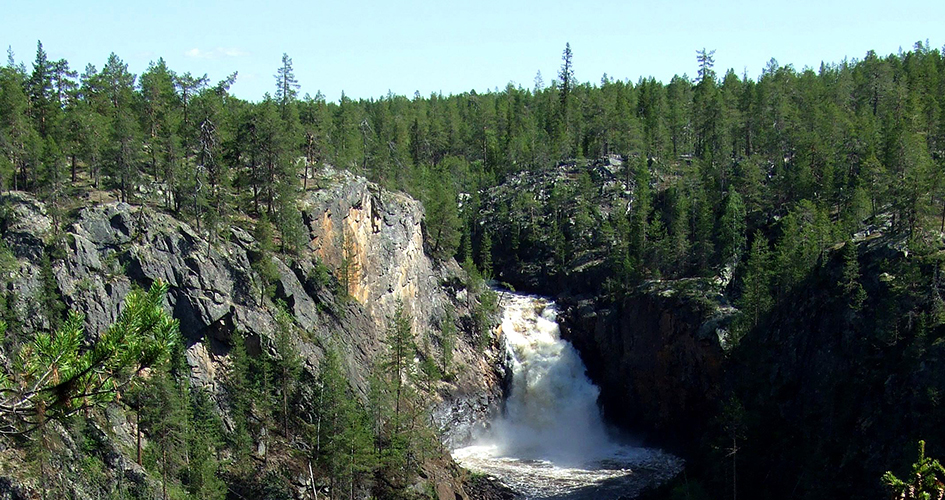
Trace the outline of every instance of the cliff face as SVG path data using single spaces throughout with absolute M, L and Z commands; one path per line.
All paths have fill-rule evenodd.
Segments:
M 361 303 L 378 328 L 383 329 L 399 300 L 413 317 L 415 331 L 422 331 L 441 320 L 444 308 L 452 299 L 444 294 L 439 284 L 460 273 L 453 261 L 442 264 L 442 269 L 434 269 L 434 264 L 424 252 L 421 226 L 423 207 L 419 202 L 399 193 L 384 191 L 361 178 L 343 172 L 345 181 L 331 188 L 314 192 L 303 202 L 303 215 L 312 236 L 311 247 L 315 255 L 338 275 L 345 265 L 349 270 L 349 293 Z
M 4 280 L 9 306 L 19 328 L 7 334 L 23 341 L 34 331 L 48 330 L 48 316 L 42 307 L 42 291 L 53 288 L 68 308 L 84 314 L 88 334 L 93 337 L 116 319 L 122 300 L 133 286 L 147 287 L 158 279 L 170 284 L 167 307 L 180 322 L 192 386 L 206 389 L 226 423 L 228 408 L 220 385 L 230 365 L 229 354 L 233 334 L 240 331 L 252 356 L 264 351 L 273 355 L 276 319 L 264 293 L 265 284 L 251 262 L 265 257 L 250 232 L 234 224 L 212 241 L 192 226 L 152 208 L 113 203 L 84 208 L 59 232 L 46 206 L 26 194 L 12 193 L 2 196 L 2 239 L 14 257 Z M 351 382 L 362 395 L 367 391 L 367 377 L 383 346 L 387 324 L 398 302 L 411 314 L 417 343 L 438 350 L 438 335 L 449 309 L 461 326 L 475 299 L 464 289 L 462 272 L 454 262 L 434 262 L 423 252 L 422 205 L 401 194 L 388 192 L 348 173 L 337 173 L 326 188 L 308 193 L 302 204 L 303 218 L 310 232 L 310 251 L 291 261 L 273 256 L 275 298 L 284 301 L 302 333 L 291 338 L 306 370 L 315 375 L 326 345 L 337 349 Z M 499 394 L 496 359 L 475 350 L 475 332 L 459 331 L 454 356 L 457 376 L 450 382 L 439 382 L 437 406 L 448 424 L 453 417 L 450 408 L 466 408 L 455 417 L 472 419 L 469 414 L 485 412 Z M 344 264 L 351 270 L 349 291 L 354 300 L 345 300 L 314 276 L 321 264 L 338 276 Z M 102 432 L 117 437 L 116 451 L 130 444 L 120 439 L 131 435 L 132 421 L 117 407 Z M 466 498 L 461 485 L 449 474 L 433 473 L 443 484 L 436 488 Z M 126 455 L 116 459 L 115 468 L 141 472 Z
M 915 458 L 915 443 L 922 438 L 933 445 L 932 456 L 941 455 L 943 409 L 939 398 L 945 389 L 945 376 L 938 368 L 945 352 L 940 279 L 943 253 L 934 245 L 917 253 L 906 251 L 901 239 L 876 234 L 826 251 L 817 267 L 793 290 L 776 297 L 770 313 L 735 343 L 729 332 L 736 311 L 716 305 L 712 284 L 695 280 L 649 282 L 624 299 L 562 297 L 565 334 L 581 352 L 591 377 L 601 386 L 601 403 L 608 416 L 680 452 L 689 461 L 689 477 L 724 493 L 736 472 L 740 495 L 763 498 L 834 498 L 848 496 L 879 498 L 885 491 L 880 479 L 887 469 L 903 475 Z M 731 469 L 731 446 L 738 446 L 737 469 Z M 855 300 L 850 283 L 862 285 L 862 298 Z M 851 252 L 855 260 L 845 260 L 844 252 Z
M 738 467 L 744 478 L 770 478 L 745 482 L 746 491 L 761 497 L 785 497 L 790 490 L 796 497 L 817 498 L 857 497 L 878 498 L 887 493 L 880 478 L 888 469 L 903 478 L 916 458 L 916 442 L 921 439 L 930 443 L 929 456 L 942 457 L 945 435 L 940 424 L 945 415 L 939 397 L 945 390 L 945 373 L 940 369 L 945 349 L 940 278 L 944 256 L 939 242 L 922 248 L 921 241 L 910 250 L 899 237 L 874 233 L 871 237 L 842 245 L 826 253 L 820 265 L 808 275 L 795 292 L 780 295 L 772 311 L 733 348 L 726 365 L 725 402 L 736 402 L 740 411 L 719 421 L 738 428 L 742 458 Z M 859 299 L 851 290 L 851 278 L 863 288 Z M 845 251 L 856 260 L 844 261 Z
M 723 348 L 726 339 L 730 310 L 718 307 L 713 303 L 694 299 L 695 292 L 684 290 L 691 282 L 654 282 L 642 287 L 637 294 L 613 301 L 600 298 L 576 300 L 566 297 L 561 301 L 564 308 L 562 316 L 564 336 L 581 352 L 590 376 L 601 388 L 601 403 L 606 415 L 611 419 L 637 429 L 647 429 L 663 436 L 662 443 L 677 442 L 696 437 L 702 427 L 702 417 L 711 409 L 720 392 L 725 354 Z
M 607 417 L 649 437 L 652 444 L 669 447 L 687 459 L 688 476 L 719 496 L 732 493 L 732 483 L 737 480 L 739 497 L 794 498 L 882 497 L 881 475 L 888 469 L 903 477 L 914 458 L 916 440 L 929 442 L 929 456 L 941 456 L 944 376 L 939 367 L 945 353 L 945 304 L 942 286 L 944 254 L 941 235 L 925 233 L 908 240 L 881 225 L 854 236 L 853 242 L 824 249 L 802 279 L 789 289 L 769 287 L 771 309 L 736 340 L 731 332 L 738 312 L 730 306 L 738 290 L 728 279 L 688 278 L 646 281 L 630 289 L 608 286 L 608 280 L 627 280 L 627 274 L 618 276 L 620 251 L 602 228 L 606 215 L 633 205 L 633 189 L 621 182 L 612 161 L 560 165 L 542 172 L 523 172 L 483 194 L 484 221 L 494 226 L 492 259 L 498 279 L 520 289 L 553 297 L 559 304 L 563 335 L 578 348 L 591 379 L 601 387 L 600 402 Z
M 551 296 L 558 302 L 563 336 L 573 343 L 581 355 L 591 379 L 601 387 L 600 402 L 608 418 L 640 431 L 655 432 L 663 437 L 662 444 L 692 439 L 702 428 L 697 422 L 719 395 L 723 377 L 724 352 L 728 339 L 727 328 L 733 309 L 720 306 L 722 286 L 717 280 L 705 279 L 652 280 L 618 298 L 607 290 L 607 281 L 627 279 L 616 275 L 614 256 L 622 252 L 596 228 L 626 215 L 633 205 L 633 185 L 627 182 L 623 163 L 614 156 L 600 161 L 567 163 L 542 171 L 520 173 L 483 195 L 482 222 L 488 221 L 504 244 L 493 246 L 492 255 L 497 278 L 521 290 Z

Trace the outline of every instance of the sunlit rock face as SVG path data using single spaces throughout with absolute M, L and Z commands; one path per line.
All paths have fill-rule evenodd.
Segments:
M 362 178 L 344 173 L 346 181 L 309 194 L 303 203 L 303 214 L 311 234 L 310 249 L 331 270 L 340 270 L 347 263 L 349 272 L 348 293 L 361 303 L 379 326 L 383 326 L 393 311 L 397 301 L 401 301 L 414 319 L 415 331 L 426 324 L 429 319 L 444 302 L 437 285 L 437 275 L 434 264 L 424 252 L 422 228 L 423 208 L 419 202 L 403 194 L 384 190 Z
M 399 301 L 410 314 L 417 343 L 433 354 L 440 354 L 436 338 L 445 321 L 455 321 L 457 328 L 452 379 L 438 382 L 431 402 L 440 428 L 459 429 L 464 418 L 472 426 L 502 398 L 497 369 L 502 352 L 476 349 L 470 312 L 476 303 L 476 292 L 466 289 L 466 278 L 454 260 L 433 260 L 424 250 L 423 206 L 404 194 L 387 191 L 361 177 L 326 168 L 320 171 L 319 186 L 302 194 L 299 206 L 308 235 L 308 249 L 292 256 L 264 252 L 252 234 L 253 222 L 237 218 L 213 232 L 162 210 L 161 204 L 91 203 L 71 214 L 66 222 L 55 220 L 45 204 L 27 193 L 0 193 L 0 240 L 13 257 L 5 284 L 18 327 L 7 338 L 49 329 L 39 298 L 45 285 L 41 262 L 55 241 L 63 255 L 49 263 L 53 285 L 66 307 L 84 315 L 87 334 L 92 338 L 116 319 L 124 297 L 135 285 L 146 288 L 159 279 L 169 285 L 166 307 L 180 323 L 191 386 L 206 391 L 225 426 L 233 423 L 224 384 L 231 363 L 230 350 L 237 335 L 243 339 L 250 356 L 277 355 L 274 343 L 276 300 L 283 303 L 299 328 L 290 336 L 305 371 L 316 375 L 326 345 L 338 352 L 348 379 L 359 397 L 364 397 L 374 362 L 383 352 L 388 320 Z M 117 430 L 107 445 L 115 449 L 115 468 L 137 467 L 134 473 L 147 480 L 131 456 L 119 456 L 121 450 L 135 449 L 134 432 L 122 406 L 108 409 L 109 427 Z M 443 498 L 466 498 L 454 464 L 445 460 L 424 471 Z M 356 300 L 349 300 L 334 287 L 346 249 L 354 270 L 348 291 Z M 258 456 L 275 447 L 278 437 L 269 431 L 253 436 Z M 264 280 L 254 265 L 263 258 L 271 258 L 274 274 Z M 307 422 L 313 407 L 301 404 L 295 410 Z M 335 277 L 317 279 L 319 262 Z M 307 470 L 307 463 L 297 463 L 297 470 Z M 10 363 L 0 352 L 0 364 Z M 63 232 L 53 234 L 57 223 Z

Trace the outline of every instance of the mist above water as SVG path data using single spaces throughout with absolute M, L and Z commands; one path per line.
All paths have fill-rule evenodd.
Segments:
M 599 389 L 588 380 L 584 366 L 577 352 L 569 342 L 560 339 L 554 304 L 539 298 L 509 294 L 503 297 L 505 305 L 502 326 L 513 372 L 512 385 L 503 416 L 493 423 L 491 439 L 501 455 L 533 460 L 546 460 L 563 465 L 579 465 L 598 457 L 611 447 L 597 404 Z
M 570 343 L 560 338 L 554 303 L 544 298 L 500 292 L 503 310 L 502 331 L 513 376 L 510 392 L 503 412 L 491 425 L 487 433 L 468 446 L 453 451 L 454 458 L 461 464 L 475 471 L 493 475 L 530 498 L 615 498 L 619 496 L 634 496 L 647 487 L 660 483 L 672 477 L 682 469 L 682 460 L 657 450 L 634 447 L 615 442 L 609 437 L 597 403 L 599 389 L 591 383 L 579 355 Z

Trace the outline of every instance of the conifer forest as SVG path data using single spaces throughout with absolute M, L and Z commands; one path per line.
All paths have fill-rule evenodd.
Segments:
M 237 72 L 220 81 L 172 68 L 161 58 L 136 75 L 116 52 L 82 69 L 49 57 L 41 41 L 25 61 L 10 50 L 0 78 L 0 498 L 19 499 L 597 498 L 591 489 L 559 496 L 531 496 L 487 474 L 466 470 L 450 456 L 475 412 L 500 412 L 512 384 L 500 288 L 554 299 L 562 336 L 578 350 L 606 424 L 680 458 L 684 466 L 626 498 L 941 498 L 945 490 L 945 401 L 945 85 L 945 51 L 922 42 L 892 55 L 874 53 L 800 69 L 771 59 L 757 78 L 715 66 L 715 50 L 700 48 L 672 80 L 584 79 L 580 54 L 565 45 L 557 74 L 482 92 L 328 99 L 302 92 L 289 54 L 274 62 L 271 92 L 252 102 L 230 94 Z

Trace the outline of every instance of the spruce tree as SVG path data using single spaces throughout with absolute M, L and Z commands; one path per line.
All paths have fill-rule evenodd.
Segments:
M 134 87 L 136 76 L 128 72 L 128 66 L 112 52 L 99 77 L 103 87 L 104 94 L 109 103 L 107 115 L 110 120 L 110 140 L 107 144 L 107 162 L 108 172 L 116 183 L 123 202 L 129 201 L 138 184 L 138 169 L 140 157 L 140 141 L 138 124 L 133 113 Z
M 286 304 L 281 301 L 277 301 L 275 315 L 276 321 L 275 344 L 276 352 L 279 357 L 278 362 L 279 387 L 281 395 L 281 418 L 283 426 L 283 434 L 287 439 L 291 439 L 290 430 L 290 414 L 289 401 L 294 399 L 294 393 L 298 384 L 298 379 L 302 369 L 301 358 L 293 338 L 296 333 L 296 327 L 295 322 L 287 308 Z
M 771 290 L 772 274 L 772 260 L 768 240 L 759 230 L 755 232 L 742 283 L 742 294 L 738 304 L 744 321 L 741 334 L 758 325 L 763 315 L 767 313 L 773 303 Z
M 719 221 L 719 235 L 723 264 L 733 268 L 740 262 L 744 251 L 746 235 L 746 217 L 745 208 L 740 195 L 735 191 L 730 191 L 726 197 L 723 211 Z
M 283 117 L 285 119 L 291 104 L 297 99 L 298 93 L 299 85 L 294 75 L 292 59 L 285 53 L 282 56 L 282 64 L 277 70 L 275 77 L 276 85 L 275 99 L 278 103 Z

